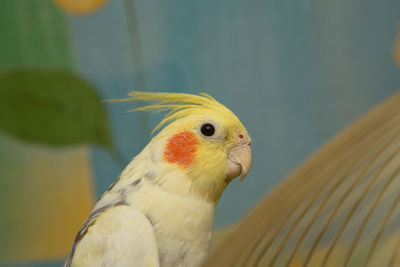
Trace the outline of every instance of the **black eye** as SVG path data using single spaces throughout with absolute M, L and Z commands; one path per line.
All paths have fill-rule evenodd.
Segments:
M 209 123 L 206 123 L 201 126 L 201 133 L 205 136 L 210 136 L 214 135 L 215 131 L 215 129 L 213 125 Z

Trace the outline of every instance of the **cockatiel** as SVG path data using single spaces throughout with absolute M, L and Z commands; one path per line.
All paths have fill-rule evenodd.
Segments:
M 175 266 L 200 266 L 208 256 L 211 246 L 215 207 L 223 191 L 232 179 L 240 175 L 242 180 L 247 174 L 251 166 L 252 156 L 250 147 L 251 139 L 245 128 L 236 116 L 226 107 L 207 94 L 196 95 L 177 93 L 157 93 L 131 92 L 129 98 L 118 101 L 151 101 L 156 103 L 134 110 L 149 111 L 170 111 L 154 130 L 166 125 L 136 157 L 128 164 L 119 177 L 107 190 L 96 204 L 91 214 L 79 230 L 66 263 L 65 267 L 96 266 Z

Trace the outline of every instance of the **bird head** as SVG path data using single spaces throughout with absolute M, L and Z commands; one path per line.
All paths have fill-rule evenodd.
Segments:
M 156 126 L 155 131 L 160 130 L 150 143 L 153 150 L 157 150 L 157 160 L 162 162 L 172 171 L 183 173 L 185 178 L 189 181 L 191 189 L 210 200 L 217 201 L 225 188 L 233 178 L 241 176 L 240 181 L 248 174 L 252 162 L 251 139 L 246 129 L 237 117 L 230 110 L 210 96 L 206 94 L 195 95 L 179 93 L 163 93 L 131 92 L 128 100 L 150 101 L 155 103 L 134 109 L 134 111 L 169 111 L 161 122 Z

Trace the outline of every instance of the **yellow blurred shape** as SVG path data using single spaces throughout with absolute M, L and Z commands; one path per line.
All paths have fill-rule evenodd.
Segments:
M 54 0 L 52 1 L 56 4 L 62 9 L 66 11 L 74 14 L 83 15 L 97 11 L 100 8 L 108 1 L 106 0 Z
M 37 145 L 24 144 L 0 134 L 0 162 L 4 163 L 0 168 L 1 185 L 0 190 L 0 208 L 2 214 L 0 218 L 0 262 L 25 262 L 39 260 L 60 259 L 66 256 L 72 244 L 74 237 L 80 226 L 88 215 L 94 203 L 94 194 L 90 161 L 88 149 L 83 146 L 59 149 L 49 148 Z
M 393 52 L 394 62 L 398 65 L 396 66 L 400 67 L 400 24 L 399 22 L 398 27 L 397 37 L 396 39 Z

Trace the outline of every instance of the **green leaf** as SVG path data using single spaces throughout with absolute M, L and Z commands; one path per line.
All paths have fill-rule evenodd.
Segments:
M 73 73 L 56 70 L 23 69 L 0 73 L 0 130 L 24 140 L 54 146 L 60 146 L 87 143 L 97 144 L 110 149 L 112 145 L 110 130 L 105 109 L 97 92 L 89 83 L 83 80 Z

